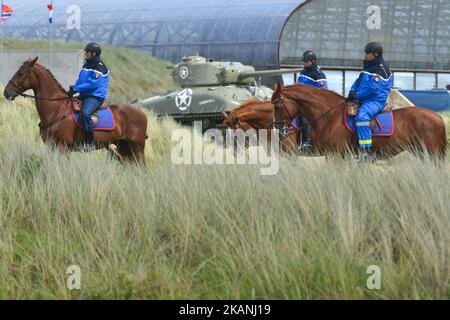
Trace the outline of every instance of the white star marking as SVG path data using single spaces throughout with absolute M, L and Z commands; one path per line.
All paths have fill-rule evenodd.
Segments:
M 186 88 L 177 95 L 175 100 L 177 108 L 182 111 L 183 111 L 187 110 L 190 106 L 192 102 L 192 93 L 193 93 L 192 89 L 188 88 Z
M 184 66 L 180 68 L 180 78 L 183 79 L 187 79 L 189 75 L 189 69 L 185 66 Z

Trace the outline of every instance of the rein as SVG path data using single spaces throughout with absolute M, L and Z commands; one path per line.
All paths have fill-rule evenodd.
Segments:
M 42 124 L 41 122 L 38 124 L 39 128 L 43 130 L 53 126 L 65 120 L 72 112 L 72 110 L 69 111 L 69 112 L 64 115 L 64 116 L 57 120 L 49 123 L 47 124 Z
M 337 108 L 331 108 L 325 112 L 321 112 L 320 116 L 319 116 L 309 123 L 309 126 L 311 126 L 318 121 L 322 119 L 328 114 L 332 111 L 336 109 Z M 296 117 L 293 117 L 291 113 L 289 111 L 283 103 L 282 108 L 291 118 L 291 122 L 290 127 L 294 127 L 292 124 L 293 120 L 297 118 L 300 114 L 300 112 L 298 106 L 297 107 L 297 112 L 298 110 Z M 287 125 L 287 121 L 276 122 L 275 119 L 274 120 L 275 121 L 267 126 L 270 127 L 277 124 L 283 124 Z M 273 102 L 273 106 L 275 110 L 275 105 L 279 102 L 284 100 L 284 96 L 282 96 L 274 101 Z M 297 132 L 298 131 L 302 129 L 307 127 L 307 125 L 303 125 L 303 126 L 296 127 Z M 286 137 L 283 138 L 287 138 L 288 134 L 286 132 L 282 135 Z M 293 100 L 293 99 L 286 96 L 287 99 Z M 275 111 L 274 113 L 274 118 L 275 118 Z M 284 131 L 287 131 L 285 127 Z
M 50 98 L 40 97 L 23 93 L 18 95 L 25 98 L 37 99 L 38 100 L 55 101 L 69 100 L 70 98 L 73 102 L 73 98 L 72 97 L 54 98 Z

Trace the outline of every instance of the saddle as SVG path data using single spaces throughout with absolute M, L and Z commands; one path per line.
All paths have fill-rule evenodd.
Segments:
M 360 106 L 358 103 L 354 102 L 348 101 L 346 106 L 347 114 L 352 117 L 356 116 L 359 108 Z M 394 107 L 393 105 L 388 102 L 387 102 L 385 106 L 381 112 L 379 113 L 387 113 L 393 111 Z
M 116 123 L 114 115 L 110 107 L 105 108 L 107 109 L 101 109 L 97 110 L 97 112 L 92 115 L 92 120 L 95 126 L 94 131 L 113 131 L 116 127 Z M 84 129 L 82 114 L 79 112 L 72 112 L 72 117 L 77 126 Z
M 346 112 L 350 117 L 354 117 L 357 115 L 360 105 L 359 103 L 348 101 L 346 107 Z M 388 102 L 380 113 L 380 114 L 392 112 L 394 108 L 394 106 Z M 380 124 L 378 121 L 377 117 L 375 116 L 373 120 L 369 123 L 373 131 L 377 126 L 381 128 Z
M 79 112 L 81 111 L 82 101 L 80 98 L 76 97 L 77 98 L 73 98 L 73 108 L 75 112 Z M 107 105 L 104 101 L 101 106 L 100 105 L 99 110 L 103 110 L 107 109 L 108 106 Z
M 74 112 L 78 113 L 81 112 L 82 102 L 82 100 L 81 99 L 77 97 L 72 100 L 73 102 L 73 108 Z M 99 114 L 100 113 L 96 112 L 92 115 L 92 120 L 95 125 L 97 125 L 99 121 Z M 105 102 L 97 109 L 100 110 L 104 110 L 108 108 L 108 106 Z

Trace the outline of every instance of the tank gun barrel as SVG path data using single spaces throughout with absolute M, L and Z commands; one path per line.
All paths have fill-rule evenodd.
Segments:
M 303 69 L 301 68 L 299 69 L 290 69 L 270 70 L 259 71 L 249 72 L 244 72 L 239 75 L 239 80 L 242 80 L 253 77 L 267 77 L 293 73 L 300 73 Z

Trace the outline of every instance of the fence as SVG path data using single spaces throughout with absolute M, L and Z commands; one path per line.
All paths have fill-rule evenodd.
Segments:
M 51 58 L 49 51 L 39 51 L 33 50 L 21 51 L 5 50 L 0 56 L 0 85 L 4 86 L 15 73 L 25 60 L 39 56 L 38 64 L 39 63 L 50 69 L 56 78 L 61 84 L 63 87 L 67 88 L 75 82 L 83 62 L 82 52 L 79 50 L 63 50 L 53 51 Z

